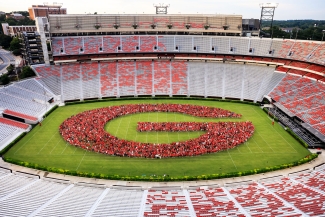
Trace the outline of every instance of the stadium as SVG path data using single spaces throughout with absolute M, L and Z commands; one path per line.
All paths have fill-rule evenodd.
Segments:
M 45 56 L 42 61 L 32 55 L 26 60 L 34 70 L 36 77 L 12 83 L 0 89 L 0 147 L 2 158 L 0 170 L 0 215 L 5 216 L 239 216 L 325 216 L 325 175 L 324 158 L 320 152 L 313 153 L 325 147 L 325 76 L 325 42 L 255 37 L 241 37 L 242 17 L 238 15 L 199 15 L 193 14 L 157 15 L 51 15 L 47 18 L 36 18 L 38 33 L 24 33 L 27 54 L 39 47 Z M 50 36 L 51 58 L 47 55 L 46 34 Z

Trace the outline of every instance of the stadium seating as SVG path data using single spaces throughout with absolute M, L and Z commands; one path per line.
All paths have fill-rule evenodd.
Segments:
M 162 216 L 162 215 L 166 216 L 170 215 L 175 216 L 189 216 L 189 211 L 188 204 L 186 200 L 186 196 L 182 190 L 161 190 L 149 189 L 147 193 L 146 203 L 145 205 L 144 216 L 152 216 L 152 214 L 156 216 Z
M 64 39 L 64 48 L 63 52 L 68 55 L 77 55 L 84 52 L 80 49 L 84 49 L 83 44 L 83 38 L 81 37 L 68 37 Z
M 158 62 L 156 61 L 153 63 L 154 67 L 153 73 L 154 81 L 153 85 L 154 87 L 154 95 L 171 95 L 170 87 L 171 85 L 171 70 L 170 61 L 160 61 Z
M 245 184 L 238 186 L 231 187 L 227 187 L 227 189 L 230 193 L 245 210 L 252 216 L 262 216 L 266 215 L 273 216 L 279 216 L 283 215 L 288 216 L 295 216 L 299 214 L 294 208 L 272 193 L 268 191 L 268 190 L 258 183 L 254 182 L 255 183 Z
M 293 61 L 287 66 L 291 66 L 299 68 L 306 68 L 311 64 L 304 62 Z
M 95 62 L 91 63 L 86 63 L 82 65 L 83 68 L 81 72 L 82 76 L 82 85 L 83 97 L 84 99 L 89 98 L 98 98 L 99 94 L 99 92 L 98 88 L 93 88 L 99 86 L 99 76 L 98 63 L 93 63 Z
M 308 61 L 311 62 L 318 64 L 323 65 L 325 64 L 325 43 L 324 43 L 317 45 L 314 51 L 310 54 L 310 59 L 309 57 Z
M 199 187 L 188 190 L 189 196 L 191 200 L 194 209 L 197 216 L 246 216 L 242 211 L 241 213 L 240 207 L 236 206 L 235 201 L 230 198 L 225 189 L 220 187 L 215 187 L 211 186 L 209 187 Z
M 140 50 L 139 41 L 140 43 L 139 37 L 141 36 L 124 36 L 126 37 L 122 37 L 122 46 L 123 52 L 134 52 L 138 50 Z
M 171 81 L 172 87 L 171 87 L 173 96 L 174 95 L 187 95 L 188 91 L 187 77 L 187 64 L 184 62 L 172 62 L 171 65 L 171 70 L 172 74 Z
M 55 95 L 61 95 L 61 73 L 60 69 L 61 67 L 57 65 L 50 66 L 40 65 L 33 65 L 33 67 L 34 71 L 38 74 L 41 81 L 43 81 L 46 86 L 48 86 Z
M 121 50 L 121 42 L 119 37 L 107 36 L 103 36 L 103 49 L 102 47 L 103 51 L 103 52 L 108 53 L 114 53 L 119 52 L 118 48 L 119 46 Z
M 325 215 L 325 210 L 322 208 L 325 204 L 325 197 L 324 193 L 320 193 L 320 192 L 304 185 L 298 182 L 294 181 L 289 178 L 283 178 L 281 179 L 277 179 L 266 182 L 262 182 L 268 189 L 272 191 L 277 195 L 296 207 L 303 212 L 308 215 L 316 216 Z
M 309 56 L 318 45 L 319 47 L 319 44 L 314 42 L 299 41 L 295 41 L 295 42 L 292 48 L 291 49 L 292 53 L 291 58 L 298 60 L 300 60 L 304 61 L 308 60 Z
M 308 73 L 308 72 L 300 70 L 294 69 L 289 69 L 288 73 L 298 75 L 303 76 Z
M 318 190 L 323 191 L 324 191 L 325 187 L 325 174 L 320 171 L 311 171 L 309 172 L 302 172 L 297 174 L 293 174 L 290 178 L 295 180 L 303 184 Z
M 145 193 L 145 191 L 135 189 L 135 190 L 131 189 L 127 189 L 119 188 L 121 189 L 111 189 L 106 189 L 101 196 L 102 197 L 98 206 L 94 208 L 94 211 L 90 215 L 96 217 L 109 216 L 137 216 L 140 211 L 141 204 L 142 198 Z
M 118 89 L 117 70 L 117 63 L 115 62 L 101 62 L 100 64 L 99 62 L 100 72 L 100 89 L 101 97 L 118 96 Z
M 134 186 L 113 186 L 108 188 L 104 185 L 85 183 L 72 183 L 67 180 L 44 178 L 39 179 L 37 175 L 26 174 L 18 172 L 13 173 L 0 167 L 0 216 L 7 216 L 17 215 L 22 216 L 101 216 L 228 216 L 321 216 L 325 214 L 324 206 L 325 200 L 325 170 L 321 166 L 313 171 L 304 171 L 291 174 L 287 177 L 281 177 L 265 178 L 261 180 L 238 183 L 227 183 L 223 188 L 217 185 L 199 186 L 193 186 L 186 188 L 168 186 L 162 187 L 152 187 L 147 190 Z M 23 202 L 25 206 L 20 206 Z
M 278 83 L 271 83 L 274 72 L 274 67 L 268 67 L 262 66 L 204 62 L 195 62 L 171 61 L 162 59 L 157 61 L 145 60 L 131 61 L 82 63 L 78 64 L 73 63 L 60 66 L 52 66 L 53 68 L 46 66 L 38 66 L 34 69 L 41 73 L 49 69 L 51 71 L 57 69 L 62 72 L 62 77 L 57 77 L 58 82 L 62 80 L 60 94 L 64 101 L 70 100 L 90 98 L 111 97 L 133 95 L 194 95 L 218 97 L 226 97 L 253 100 L 258 101 L 262 99 L 263 95 L 267 94 L 270 88 L 274 88 Z M 40 82 L 49 82 L 47 75 L 39 79 Z M 45 85 L 52 89 L 58 92 L 57 88 L 50 85 Z
M 62 97 L 63 100 L 68 100 L 83 99 L 82 94 L 83 94 L 81 81 L 82 82 L 80 71 L 81 69 L 81 65 L 79 64 L 70 64 L 68 65 L 63 65 L 61 66 L 62 74 L 62 85 L 61 83 L 62 88 L 62 92 L 64 93 Z
M 137 61 L 136 64 L 136 91 L 137 89 L 136 95 L 151 95 L 153 92 L 153 73 L 152 75 L 153 62 L 149 61 Z
M 120 62 L 117 66 L 118 71 L 118 75 L 119 89 L 120 95 L 135 95 L 136 91 L 135 90 L 136 86 L 135 85 L 135 73 L 136 69 L 135 62 L 133 61 L 130 61 L 126 62 Z
M 84 50 L 80 53 L 88 54 L 91 54 L 100 52 L 100 47 L 102 47 L 102 37 L 97 37 L 93 36 L 95 37 L 84 37 L 83 40 L 83 44 L 82 48 Z
M 267 39 L 240 37 L 206 36 L 204 37 L 200 36 L 166 35 L 154 35 L 156 36 L 144 35 L 138 36 L 132 35 L 124 36 L 79 36 L 53 37 L 52 44 L 53 55 L 56 56 L 110 53 L 123 53 L 146 52 L 152 53 L 159 52 L 174 52 L 197 53 L 210 53 L 240 55 L 251 55 L 257 57 L 257 60 L 266 62 L 272 59 L 264 59 L 270 57 L 297 60 L 302 64 L 308 64 L 302 62 L 314 63 L 324 65 L 325 54 L 324 49 L 324 43 L 319 43 L 304 41 L 300 41 L 285 39 Z M 184 22 L 175 21 L 173 28 L 182 29 L 186 29 Z M 156 25 L 158 29 L 161 24 L 165 29 L 167 24 L 161 23 Z M 193 23 L 194 26 L 202 26 L 203 24 L 197 24 Z M 288 64 L 290 60 L 281 61 Z M 125 27 L 129 28 L 131 24 L 127 24 Z M 152 25 L 148 23 L 144 25 Z
M 7 109 L 6 108 L 3 112 L 3 114 L 6 114 L 16 117 L 27 120 L 36 121 L 38 120 L 38 118 L 33 116 L 31 116 L 17 112 Z
M 17 126 L 10 125 L 3 123 L 0 122 L 0 150 L 1 150 L 7 146 L 10 142 L 12 140 L 19 136 L 20 134 L 24 132 L 22 129 L 15 127 Z
M 24 129 L 25 130 L 29 128 L 29 125 L 21 122 L 11 120 L 11 119 L 4 118 L 0 117 L 0 123 L 1 123 L 12 126 L 18 128 Z
M 315 65 L 316 64 L 311 64 L 307 69 L 319 72 L 325 72 L 325 66 Z

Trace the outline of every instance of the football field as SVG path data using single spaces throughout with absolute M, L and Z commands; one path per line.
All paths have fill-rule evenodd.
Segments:
M 167 174 L 171 176 L 183 176 L 237 172 L 289 163 L 299 160 L 311 153 L 306 149 L 278 124 L 272 125 L 272 121 L 260 107 L 247 104 L 204 100 L 158 99 L 122 100 L 77 104 L 60 107 L 53 112 L 43 121 L 42 126 L 37 126 L 7 152 L 5 156 L 13 159 L 32 163 L 47 167 L 52 167 L 82 172 L 129 176 L 146 176 Z M 252 137 L 245 143 L 233 149 L 221 152 L 192 157 L 186 157 L 157 159 L 135 158 L 110 156 L 89 151 L 68 144 L 59 133 L 59 126 L 66 119 L 73 115 L 84 111 L 108 106 L 137 103 L 167 103 L 192 104 L 218 107 L 242 114 L 242 119 L 224 119 L 202 118 L 176 113 L 157 112 L 153 113 L 143 113 L 121 116 L 107 123 L 105 130 L 122 139 L 153 143 L 166 143 L 182 141 L 197 137 L 205 132 L 136 132 L 137 122 L 186 122 L 190 121 L 197 122 L 238 121 L 251 121 L 255 127 L 255 131 Z

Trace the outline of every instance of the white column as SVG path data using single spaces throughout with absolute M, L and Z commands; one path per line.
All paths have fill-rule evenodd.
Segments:
M 79 64 L 80 67 L 79 68 L 80 82 L 80 101 L 83 101 L 84 98 L 83 93 L 83 88 L 82 77 L 83 79 L 82 72 L 82 63 Z
M 134 92 L 135 90 L 134 96 L 137 96 L 138 95 L 137 90 L 137 63 L 138 62 L 134 61 L 134 73 L 135 71 L 134 78 L 134 90 L 135 88 Z
M 150 62 L 152 63 L 152 94 L 153 98 L 155 96 L 154 83 L 155 85 L 154 80 L 154 74 L 155 76 L 154 69 L 154 61 Z
M 244 86 L 245 82 L 246 76 L 245 78 L 246 72 L 246 65 L 243 66 L 242 78 L 242 82 L 241 95 L 240 100 L 243 101 L 244 99 L 244 90 L 245 84 Z
M 99 77 L 98 82 L 99 80 L 98 91 L 98 98 L 101 99 L 102 99 L 101 88 L 101 66 L 99 61 L 98 63 L 98 73 Z
M 172 61 L 170 61 L 169 70 L 170 68 L 169 72 L 170 70 L 170 92 L 169 96 L 172 97 L 172 93 L 173 95 L 172 90 Z

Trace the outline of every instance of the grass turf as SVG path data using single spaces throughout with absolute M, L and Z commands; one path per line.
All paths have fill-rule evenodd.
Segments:
M 167 174 L 171 176 L 196 175 L 243 171 L 288 163 L 298 160 L 311 153 L 303 147 L 277 123 L 273 127 L 270 119 L 259 107 L 245 104 L 200 100 L 191 100 L 155 99 L 153 100 L 124 100 L 77 104 L 58 108 L 43 121 L 42 126 L 37 126 L 5 154 L 6 157 L 41 165 L 84 172 L 135 176 L 140 175 L 158 175 Z M 105 155 L 87 151 L 67 144 L 62 138 L 58 131 L 59 125 L 66 119 L 72 115 L 87 110 L 114 105 L 127 104 L 133 103 L 181 103 L 211 106 L 227 109 L 243 115 L 241 119 L 219 119 L 201 118 L 175 113 L 147 113 L 128 115 L 117 118 L 107 123 L 105 129 L 112 134 L 120 138 L 144 142 L 159 143 L 185 140 L 196 137 L 204 132 L 136 132 L 136 125 L 138 121 L 157 121 L 161 122 L 170 121 L 240 121 L 251 120 L 255 127 L 255 133 L 247 142 L 233 149 L 221 152 L 193 157 L 154 159 L 119 157 Z

